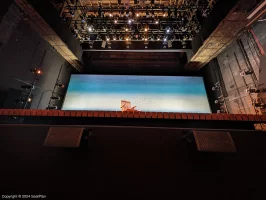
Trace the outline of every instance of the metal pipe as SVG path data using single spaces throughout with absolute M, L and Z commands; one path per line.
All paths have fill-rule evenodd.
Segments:
M 66 0 L 68 4 L 69 5 L 75 7 L 77 4 L 77 0 L 74 0 L 74 1 L 73 5 L 72 2 L 70 0 Z
M 66 8 L 73 8 L 85 10 L 88 12 L 91 12 L 98 11 L 98 7 L 94 8 L 89 6 L 80 6 L 71 4 L 69 7 L 69 3 L 67 7 L 66 5 Z M 147 10 L 150 11 L 161 11 L 163 14 L 162 8 L 147 8 L 149 9 L 143 8 L 139 8 L 134 11 L 141 11 L 146 12 Z M 119 7 L 112 7 L 112 12 L 120 11 L 123 10 Z M 105 6 L 107 7 L 102 7 L 102 11 L 107 11 L 107 12 L 111 10 L 109 6 Z M 188 10 L 186 9 L 177 9 L 177 12 L 185 12 Z M 197 9 L 197 7 L 188 7 L 188 9 Z M 172 7 L 171 11 L 173 9 Z
M 252 50 L 252 49 L 249 42 L 250 40 L 249 35 L 248 37 L 248 32 L 247 35 L 248 41 L 247 42 L 250 50 L 252 54 L 254 60 L 257 66 L 259 66 L 259 64 L 256 59 L 253 51 Z M 255 49 L 255 51 L 256 51 L 256 50 Z
M 64 65 L 65 64 L 62 64 L 60 70 L 56 81 L 59 81 L 60 76 L 62 69 Z M 54 93 L 56 92 L 54 92 L 56 88 L 56 83 L 52 92 L 52 96 Z M 49 106 L 51 102 L 51 97 L 48 104 L 48 106 Z
M 228 95 L 225 88 L 224 89 L 224 84 L 223 79 L 221 79 L 220 73 L 221 73 L 219 69 L 219 65 L 217 59 L 213 61 L 214 69 L 214 75 L 216 79 L 216 81 L 218 81 L 220 88 L 219 86 L 219 90 L 224 99 L 224 104 L 226 112 L 227 113 L 229 113 L 228 106 L 226 103 L 225 99 L 226 95 L 227 97 Z M 210 71 L 213 72 L 213 70 Z M 224 92 L 225 90 L 225 94 Z
M 240 71 L 241 69 L 237 56 L 235 52 L 234 51 L 234 56 L 239 69 Z M 242 76 L 241 76 L 245 85 L 246 85 L 247 88 L 248 86 L 248 85 L 244 77 Z M 252 102 L 252 100 L 253 100 L 251 95 L 250 94 L 249 92 L 249 96 Z M 255 84 L 255 83 L 254 82 L 254 84 Z
M 254 70 L 252 64 L 251 64 L 248 56 L 246 51 L 245 51 L 243 43 L 241 39 L 237 39 L 238 44 L 241 50 L 245 60 L 248 68 L 254 72 Z M 252 73 L 251 76 L 253 80 L 254 83 L 259 81 L 258 80 L 258 79 L 255 73 Z
M 237 98 L 230 99 L 229 97 L 227 98 L 228 102 L 232 102 L 232 101 L 240 99 L 240 98 L 248 97 L 250 95 L 245 95 L 247 96 L 243 96 L 241 97 L 241 96 Z
M 65 7 L 67 3 L 66 0 L 65 0 L 62 7 L 60 14 L 60 17 L 62 17 Z
M 250 31 L 249 29 L 248 33 L 248 37 L 252 45 L 255 50 L 258 57 L 261 56 L 261 53 L 259 48 L 256 42 L 255 41 L 254 37 L 253 36 Z
M 26 108 L 28 101 L 28 100 L 31 96 L 33 90 L 37 80 L 38 74 L 35 74 L 34 80 L 32 84 L 33 88 L 31 88 L 29 93 L 27 97 L 27 99 L 24 106 L 24 110 Z M 41 66 L 46 55 L 47 51 L 45 50 L 42 58 L 40 62 L 39 67 Z
M 248 19 L 250 19 L 256 15 L 266 4 L 266 0 L 265 0 L 251 13 L 250 14 L 247 18 Z
M 260 51 L 261 55 L 265 55 L 264 49 L 263 49 L 258 40 L 258 39 L 253 30 L 250 30 L 250 32 L 253 37 L 253 38 L 255 41 Z
M 231 75 L 235 84 L 236 88 L 237 86 L 237 84 L 232 71 L 231 66 L 229 62 L 227 62 L 229 67 L 229 71 L 231 72 Z M 246 114 L 247 114 L 247 112 L 245 108 L 244 104 L 242 100 L 242 98 L 240 98 L 241 101 L 241 103 L 244 109 Z M 239 90 L 237 87 L 237 90 L 239 97 L 241 97 L 241 95 Z
M 214 59 L 214 66 L 215 72 L 217 79 L 218 81 L 219 79 L 220 86 L 222 90 L 222 95 L 225 97 L 229 96 L 228 95 L 227 91 L 225 87 L 225 83 L 224 83 L 222 74 L 220 68 L 220 66 L 217 59 Z

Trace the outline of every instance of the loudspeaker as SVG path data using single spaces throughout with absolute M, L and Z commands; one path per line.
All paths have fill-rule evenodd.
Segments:
M 187 143 L 196 145 L 197 151 L 202 152 L 215 152 L 228 153 L 232 153 L 236 152 L 236 148 L 233 140 L 229 132 L 221 131 L 201 131 L 193 130 L 185 133 L 184 138 Z
M 44 143 L 44 146 L 51 147 L 70 147 L 74 148 L 81 147 L 88 147 L 88 144 L 89 138 L 92 134 L 92 132 L 87 129 L 83 128 L 63 127 L 51 127 L 48 132 Z
M 172 41 L 170 40 L 168 40 L 168 48 L 172 48 Z
M 107 42 L 106 41 L 102 41 L 101 47 L 104 48 L 106 47 Z

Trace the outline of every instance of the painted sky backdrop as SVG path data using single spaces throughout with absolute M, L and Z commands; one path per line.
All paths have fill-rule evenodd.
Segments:
M 63 106 L 63 110 L 94 110 L 117 111 L 121 111 L 120 105 L 122 100 L 130 101 L 132 106 L 137 106 L 136 109 L 141 111 L 154 112 L 180 112 L 203 113 L 210 113 L 209 105 L 204 85 L 203 79 L 200 77 L 162 76 L 139 76 L 105 75 L 72 75 L 71 78 Z

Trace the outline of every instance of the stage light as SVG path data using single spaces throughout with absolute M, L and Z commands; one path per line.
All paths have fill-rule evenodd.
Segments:
M 149 12 L 146 12 L 146 17 L 149 18 L 150 17 Z
M 54 100 L 60 100 L 60 97 L 58 96 L 52 96 L 51 99 Z
M 18 99 L 14 102 L 17 104 L 24 104 L 24 101 L 22 101 L 26 99 Z
M 129 41 L 129 38 L 126 38 L 126 41 Z
M 28 89 L 34 89 L 34 86 L 32 85 L 23 85 L 20 87 L 27 90 Z
M 116 25 L 118 21 L 115 19 L 114 22 Z
M 90 42 L 89 43 L 90 46 L 88 46 L 92 49 L 93 49 L 93 45 L 94 41 Z
M 108 42 L 110 40 L 108 36 L 106 39 Z
M 146 38 L 143 40 L 147 41 L 149 39 Z
M 82 23 L 85 23 L 86 21 L 85 17 L 81 15 L 80 16 Z
M 170 40 L 168 40 L 168 48 L 172 48 L 172 41 Z
M 71 9 L 70 9 L 69 13 L 70 13 L 72 18 L 76 17 L 75 16 L 75 10 Z
M 101 17 L 102 17 L 102 5 L 100 3 L 98 10 L 98 16 Z
M 42 71 L 40 69 L 36 68 L 32 68 L 31 70 L 30 68 L 30 72 L 34 73 L 34 74 L 38 75 L 42 74 Z
M 145 49 L 149 48 L 148 47 L 149 42 L 146 42 L 145 40 L 144 45 Z
M 105 43 L 107 42 L 103 40 L 101 46 L 103 48 L 105 48 L 107 43 Z
M 26 100 L 29 102 L 33 101 L 32 100 L 30 97 Z
M 167 40 L 167 38 L 162 39 L 164 40 L 165 43 Z
M 90 32 L 92 31 L 92 27 L 90 25 L 88 28 L 89 33 Z
M 146 28 L 143 30 L 146 32 L 149 30 Z
M 212 91 L 219 90 L 220 88 L 219 82 L 215 84 L 213 88 L 212 86 Z
M 126 28 L 125 31 L 128 31 L 128 28 Z
M 183 48 L 186 48 L 186 42 L 184 41 L 182 42 Z
M 65 87 L 65 85 L 61 83 L 56 83 L 56 87 L 63 88 Z
M 157 38 L 157 41 L 161 40 L 159 39 L 161 38 Z
M 166 17 L 166 13 L 165 14 L 164 12 L 163 17 Z
M 243 69 L 245 70 L 241 70 L 240 75 L 241 76 L 250 75 L 254 73 L 254 71 L 249 69 Z
M 77 29 L 78 29 L 77 22 L 74 23 L 74 28 Z
M 49 106 L 45 109 L 51 110 L 54 109 L 58 109 L 58 107 L 56 106 Z
M 166 31 L 168 34 L 170 31 L 169 27 Z
M 112 17 L 112 14 L 110 12 L 109 17 Z
M 139 17 L 139 13 L 137 13 L 136 16 Z
M 160 22 L 157 20 L 155 20 L 155 24 L 158 24 Z
M 130 18 L 128 21 L 128 24 L 131 24 L 132 22 L 132 20 Z

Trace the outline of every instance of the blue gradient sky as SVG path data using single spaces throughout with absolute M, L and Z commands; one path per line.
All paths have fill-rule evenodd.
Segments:
M 131 76 L 109 75 L 72 75 L 66 96 L 63 108 L 65 110 L 101 110 L 120 111 L 120 100 L 126 100 L 131 101 L 132 106 L 137 106 L 137 109 L 143 111 L 170 112 L 187 112 L 210 113 L 210 110 L 202 77 L 184 77 L 162 76 Z

